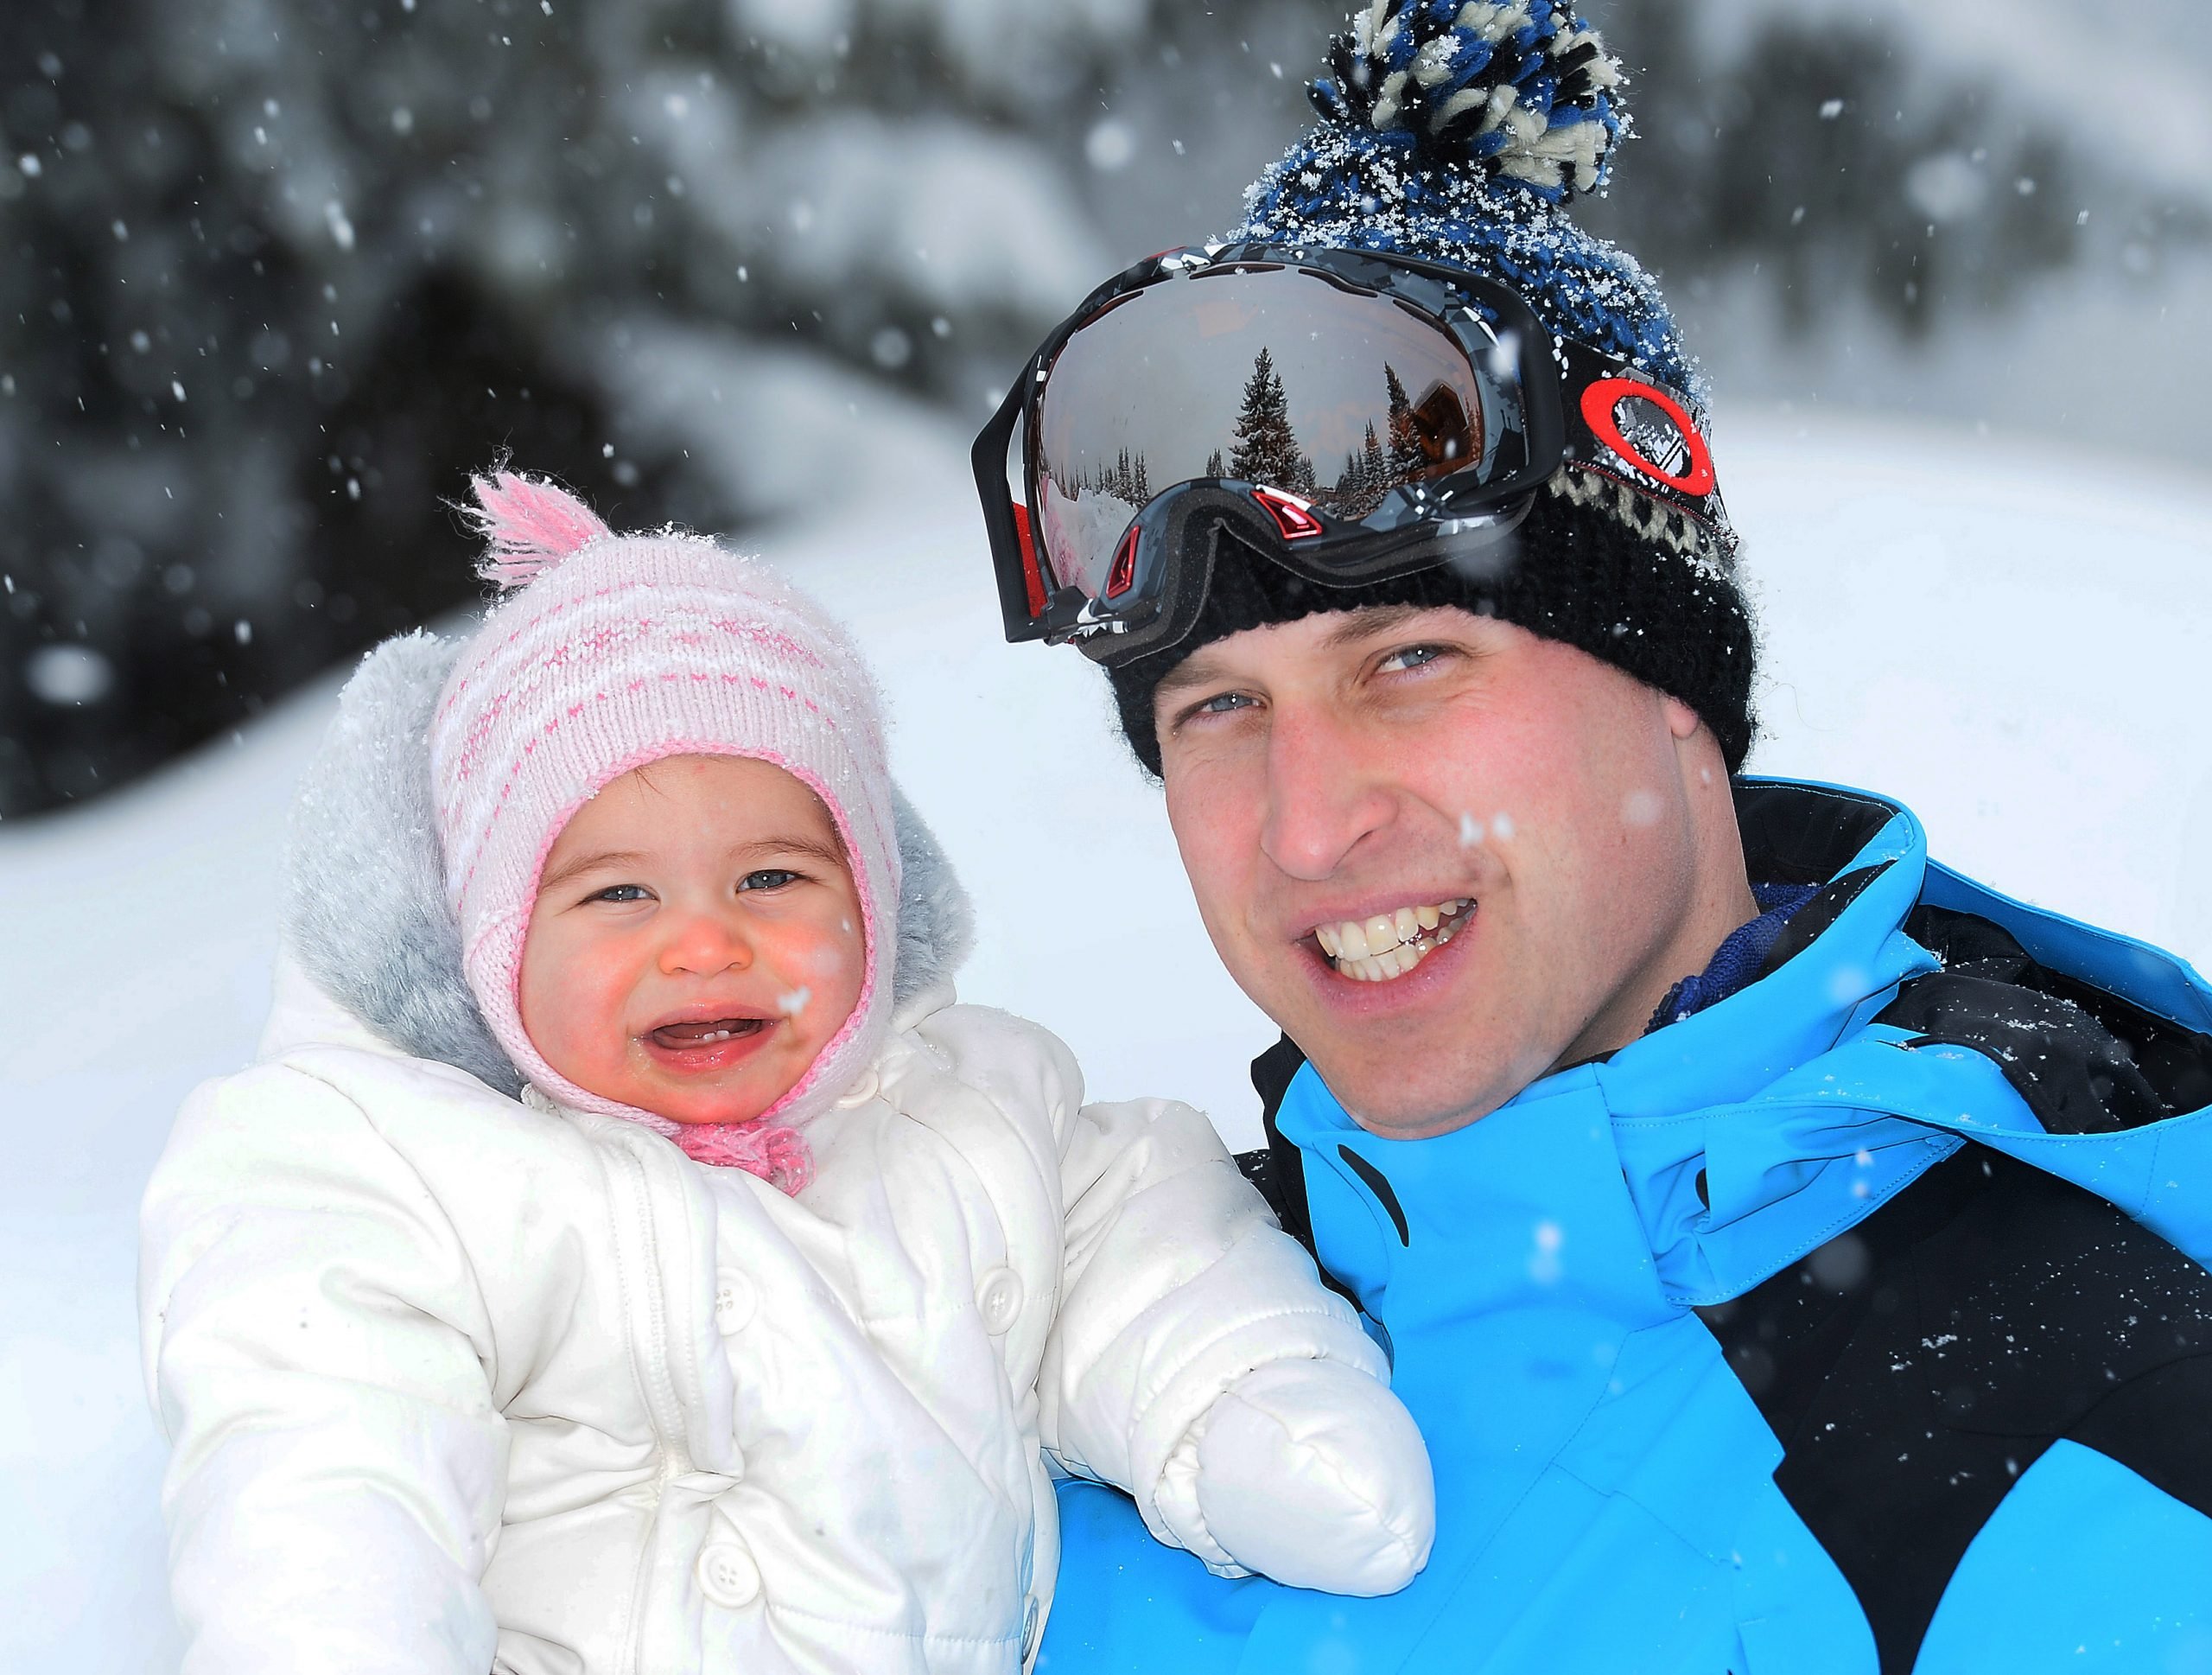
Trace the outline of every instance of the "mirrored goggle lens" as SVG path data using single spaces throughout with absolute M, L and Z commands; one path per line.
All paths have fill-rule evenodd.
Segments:
M 1480 372 L 1453 334 L 1433 319 L 1383 296 L 1294 267 L 1249 264 L 1204 269 L 1165 279 L 1116 299 L 1072 334 L 1049 370 L 1038 410 L 1035 504 L 1044 549 L 1058 579 L 1095 599 L 1110 596 L 1117 551 L 1136 511 L 1165 489 L 1196 479 L 1229 479 L 1290 493 L 1343 521 L 1392 528 L 1393 492 L 1408 483 L 1473 471 L 1477 481 L 1522 463 L 1525 431 L 1517 344 L 1484 345 Z

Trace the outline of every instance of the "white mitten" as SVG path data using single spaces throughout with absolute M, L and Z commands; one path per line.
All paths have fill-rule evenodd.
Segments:
M 1393 1593 L 1407 1585 L 1427 1563 L 1434 1533 L 1434 1487 L 1427 1449 L 1409 1414 L 1382 1382 L 1353 1366 L 1325 1360 L 1293 1360 L 1268 1364 L 1247 1374 L 1217 1399 L 1198 1429 L 1194 1495 L 1209 1534 L 1236 1564 L 1292 1585 L 1363 1597 Z

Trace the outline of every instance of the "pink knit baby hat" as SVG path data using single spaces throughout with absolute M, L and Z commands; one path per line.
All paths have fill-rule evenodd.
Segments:
M 885 731 L 875 688 L 855 646 L 817 607 L 765 566 L 688 533 L 616 535 L 579 500 L 551 483 L 502 470 L 475 481 L 472 517 L 488 544 L 480 573 L 504 589 L 448 677 L 429 732 L 429 753 L 448 895 L 460 925 L 465 974 L 493 1035 L 524 1078 L 562 1105 L 638 1121 L 669 1137 L 697 1161 L 744 1169 L 796 1194 L 811 1173 L 808 1149 L 795 1130 L 835 1100 L 873 1060 L 887 1033 L 900 878 Z M 842 838 L 863 914 L 868 971 L 854 1011 L 799 1082 L 760 1118 L 744 1124 L 688 1125 L 588 1092 L 555 1072 L 525 1035 L 518 1005 L 520 958 L 545 857 L 580 805 L 625 773 L 664 757 L 691 753 L 766 760 L 792 774 L 821 797 Z

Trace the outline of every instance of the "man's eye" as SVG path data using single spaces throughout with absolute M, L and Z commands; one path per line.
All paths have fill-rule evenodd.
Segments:
M 617 903 L 631 903 L 652 899 L 650 891 L 644 887 L 633 884 L 621 884 L 610 887 L 594 893 L 586 900 Z
M 1441 659 L 1446 653 L 1446 648 L 1434 646 L 1415 646 L 1398 649 L 1385 655 L 1376 665 L 1376 672 L 1399 672 L 1428 666 Z
M 762 889 L 774 889 L 798 881 L 803 876 L 791 869 L 772 869 L 755 871 L 746 876 L 740 882 L 738 887 L 741 893 Z
M 1195 705 L 1189 713 L 1192 715 L 1217 715 L 1231 713 L 1251 706 L 1255 701 L 1248 695 L 1236 691 L 1214 696 Z

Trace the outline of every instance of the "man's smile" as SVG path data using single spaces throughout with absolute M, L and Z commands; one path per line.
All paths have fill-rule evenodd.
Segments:
M 1439 903 L 1407 906 L 1362 918 L 1325 922 L 1311 933 L 1317 946 L 1339 975 L 1359 982 L 1379 983 L 1402 977 L 1452 939 L 1461 927 L 1458 917 L 1475 905 L 1472 897 L 1453 897 Z

